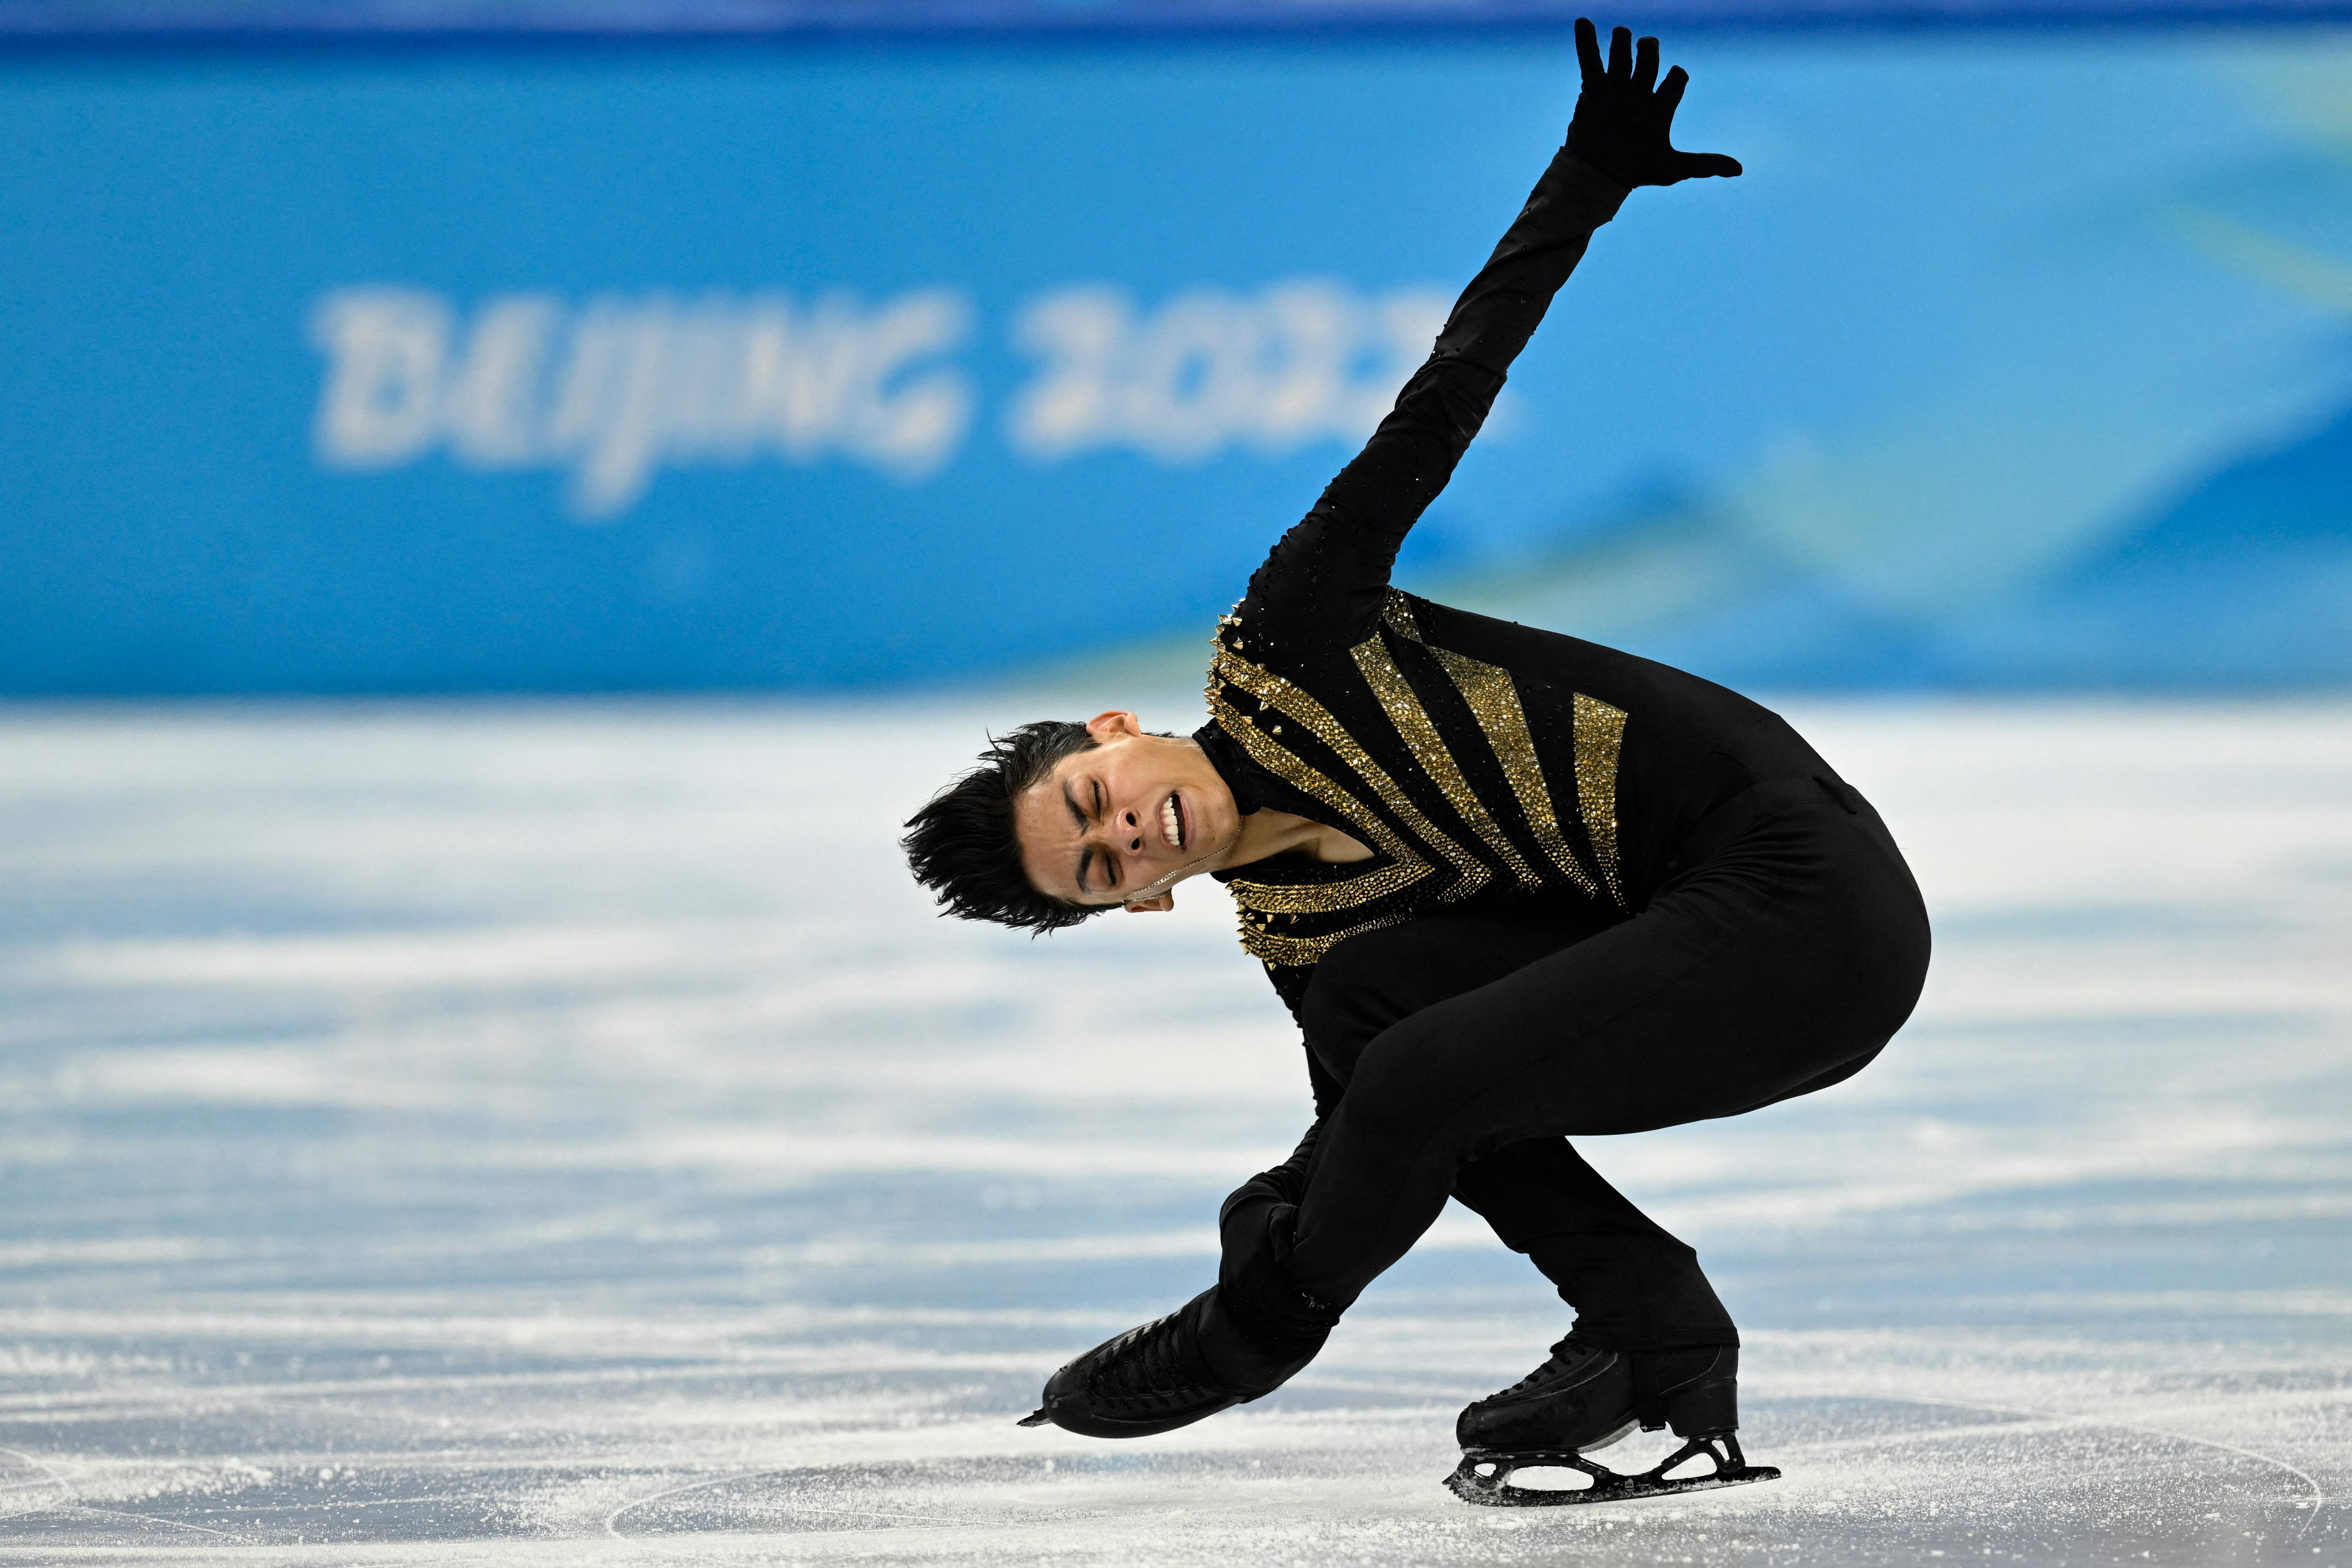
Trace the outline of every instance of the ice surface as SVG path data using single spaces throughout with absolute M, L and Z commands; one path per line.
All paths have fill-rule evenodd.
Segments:
M 17 1561 L 1496 1563 L 2352 1563 L 2352 705 L 1826 707 L 1790 712 L 1896 826 L 1937 913 L 1938 966 L 1917 1020 L 1875 1066 L 1843 1087 L 1744 1119 L 1586 1145 L 1596 1163 L 1702 1248 L 1747 1332 L 1745 1438 L 1784 1481 L 1658 1502 L 1528 1512 L 1471 1510 L 1444 1491 L 1454 1409 L 1531 1367 L 1567 1317 L 1531 1269 L 1456 1214 L 1368 1296 L 1317 1364 L 1276 1397 L 1159 1440 L 1111 1446 L 1011 1425 L 1062 1358 L 1189 1295 L 1210 1277 L 1215 1198 L 1287 1149 L 1307 1116 L 1298 1048 L 1213 889 L 1188 887 L 1172 919 L 1112 919 L 1046 942 L 934 921 L 893 860 L 894 821 L 1015 707 L 979 700 L 953 708 L 599 705 L 13 710 L 0 714 L 0 1554 Z

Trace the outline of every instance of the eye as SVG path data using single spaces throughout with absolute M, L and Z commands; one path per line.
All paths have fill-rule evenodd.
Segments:
M 1104 799 L 1102 788 L 1099 780 L 1092 781 L 1093 814 L 1097 820 L 1101 819 L 1104 814 Z

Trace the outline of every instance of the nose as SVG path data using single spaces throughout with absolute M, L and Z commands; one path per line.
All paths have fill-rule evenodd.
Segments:
M 1114 815 L 1114 821 L 1121 837 L 1128 839 L 1126 849 L 1130 854 L 1139 852 L 1144 845 L 1140 819 L 1136 810 L 1129 809 Z

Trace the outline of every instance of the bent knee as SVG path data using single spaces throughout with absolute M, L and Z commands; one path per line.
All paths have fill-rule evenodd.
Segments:
M 1318 962 L 1300 1003 L 1298 1015 L 1309 1050 L 1341 1085 L 1352 1085 L 1364 1053 L 1386 1033 L 1439 1005 L 1467 994 L 1594 933 L 1608 923 L 1550 918 L 1432 915 L 1356 935 L 1337 945 Z
M 1386 1138 L 1417 1144 L 1447 1139 L 1466 1116 L 1477 1121 L 1473 1109 L 1490 1087 L 1475 1072 L 1465 1071 L 1456 1052 L 1447 1048 L 1453 1034 L 1443 1006 L 1424 1010 L 1383 1031 L 1359 1052 L 1345 1103 L 1359 1124 L 1378 1126 Z

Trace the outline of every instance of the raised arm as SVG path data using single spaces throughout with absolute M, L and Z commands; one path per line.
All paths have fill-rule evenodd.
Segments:
M 1627 28 L 1615 29 L 1605 68 L 1592 23 L 1580 18 L 1575 32 L 1583 83 L 1568 136 L 1512 225 L 1454 307 L 1430 357 L 1401 390 L 1395 405 L 1359 456 L 1332 481 L 1312 512 L 1279 542 L 1252 582 L 1250 598 L 1257 611 L 1280 622 L 1307 616 L 1319 631 L 1345 634 L 1377 616 L 1395 556 L 1408 531 L 1439 493 L 1481 426 L 1513 363 L 1584 252 L 1593 231 L 1612 218 L 1633 186 L 1741 173 L 1740 164 L 1727 156 L 1679 153 L 1670 145 L 1671 121 L 1689 79 L 1678 66 L 1659 81 L 1657 40 L 1644 37 L 1636 49 Z

